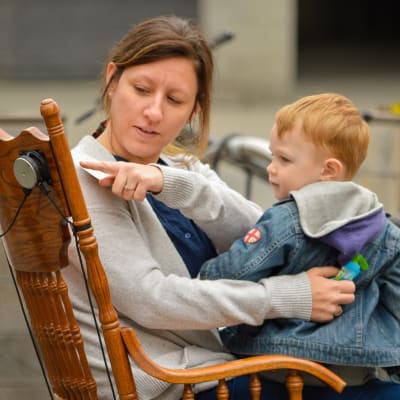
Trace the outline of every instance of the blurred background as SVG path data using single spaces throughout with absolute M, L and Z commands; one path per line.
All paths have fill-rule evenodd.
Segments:
M 400 2 L 393 0 L 372 1 L 368 0 L 184 0 L 84 0 L 34 0 L 0 0 L 0 127 L 16 135 L 25 127 L 33 125 L 42 126 L 39 109 L 41 99 L 49 97 L 54 98 L 61 108 L 71 147 L 83 136 L 94 131 L 102 115 L 95 114 L 78 124 L 77 119 L 93 107 L 98 95 L 98 80 L 103 61 L 111 45 L 135 23 L 145 18 L 162 14 L 172 14 L 195 19 L 210 40 L 223 31 L 233 32 L 235 38 L 215 49 L 216 75 L 211 125 L 211 136 L 220 139 L 234 133 L 268 139 L 276 110 L 284 104 L 304 95 L 325 91 L 339 92 L 351 98 L 361 110 L 383 117 L 371 121 L 372 141 L 368 157 L 356 180 L 377 192 L 387 211 L 396 214 L 400 212 L 400 121 L 396 121 L 400 99 Z M 2 259 L 0 263 L 0 400 L 41 399 L 49 397 L 17 301 L 7 266 Z M 253 183 L 252 198 L 265 208 L 274 201 L 266 182 L 261 179 Z M 242 172 L 231 165 L 222 165 L 219 172 L 232 186 L 243 192 L 244 178 Z

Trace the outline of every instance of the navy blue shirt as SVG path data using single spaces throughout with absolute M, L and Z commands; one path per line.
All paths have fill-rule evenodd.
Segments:
M 147 194 L 147 198 L 153 209 L 177 250 L 181 256 L 187 267 L 191 277 L 196 277 L 203 263 L 211 258 L 215 257 L 217 253 L 211 241 L 205 233 L 191 220 L 187 218 L 177 209 L 170 208 L 160 201 L 154 198 L 151 194 Z
M 149 192 L 146 197 L 167 233 L 187 267 L 191 277 L 196 277 L 203 263 L 217 255 L 216 249 L 211 241 L 202 229 L 197 226 L 192 220 L 187 218 L 177 209 L 169 207 L 157 199 Z M 118 156 L 113 156 L 119 161 L 127 161 Z M 158 163 L 165 165 L 163 161 L 159 159 Z

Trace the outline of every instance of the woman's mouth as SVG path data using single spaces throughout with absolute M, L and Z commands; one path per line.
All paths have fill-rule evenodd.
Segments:
M 147 136 L 150 135 L 157 135 L 160 133 L 149 128 L 137 126 L 133 126 L 138 130 L 139 133 Z

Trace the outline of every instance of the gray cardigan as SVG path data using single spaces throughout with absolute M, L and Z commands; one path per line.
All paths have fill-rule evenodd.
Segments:
M 191 279 L 185 265 L 148 202 L 128 202 L 112 194 L 108 188 L 101 187 L 95 178 L 79 166 L 79 160 L 114 161 L 113 156 L 91 136 L 85 136 L 72 151 L 77 171 L 99 246 L 100 257 L 108 276 L 113 302 L 123 325 L 135 328 L 146 352 L 157 362 L 171 368 L 183 368 L 198 367 L 233 359 L 232 355 L 224 351 L 215 328 L 243 323 L 254 325 L 262 324 L 264 319 L 280 317 L 287 318 L 295 317 L 309 320 L 311 313 L 311 289 L 305 273 L 294 276 L 273 277 L 256 282 L 226 280 L 206 281 Z M 179 208 L 184 215 L 191 219 L 207 233 L 219 252 L 227 250 L 234 240 L 244 235 L 261 215 L 262 211 L 259 207 L 228 187 L 208 166 L 198 161 L 188 164 L 182 163 L 182 156 L 162 157 L 168 166 L 161 166 L 164 178 L 164 189 L 156 197 L 171 207 Z M 83 283 L 79 264 L 74 245 L 70 246 L 70 266 L 64 270 L 74 308 L 85 340 L 85 347 L 99 387 L 100 398 L 111 398 L 96 334 Z M 133 365 L 135 381 L 141 399 L 179 400 L 182 389 L 148 376 Z M 196 388 L 202 391 L 211 384 Z

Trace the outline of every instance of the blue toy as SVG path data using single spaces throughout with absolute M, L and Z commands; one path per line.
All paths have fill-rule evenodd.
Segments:
M 353 280 L 359 275 L 360 271 L 368 270 L 368 264 L 364 257 L 360 254 L 357 254 L 353 259 L 344 264 L 340 270 L 337 274 L 333 279 L 336 280 Z

